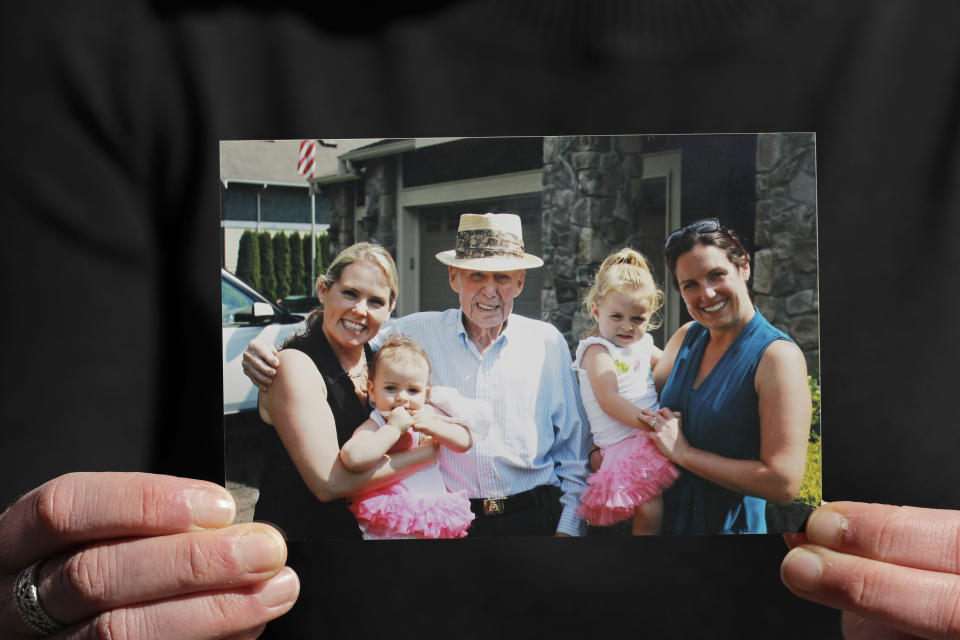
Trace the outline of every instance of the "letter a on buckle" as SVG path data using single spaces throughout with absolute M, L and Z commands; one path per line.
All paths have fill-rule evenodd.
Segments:
M 484 499 L 483 503 L 484 515 L 501 515 L 504 511 L 504 506 L 505 498 L 497 498 L 495 499 Z

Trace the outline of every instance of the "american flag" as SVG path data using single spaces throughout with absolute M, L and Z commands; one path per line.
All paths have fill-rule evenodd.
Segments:
M 308 178 L 313 178 L 315 171 L 315 161 L 316 145 L 315 140 L 303 140 L 300 145 L 298 162 L 297 166 L 297 170 L 300 175 Z

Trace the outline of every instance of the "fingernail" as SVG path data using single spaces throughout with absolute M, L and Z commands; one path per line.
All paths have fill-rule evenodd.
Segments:
M 300 585 L 299 580 L 295 572 L 290 567 L 284 567 L 280 572 L 265 583 L 264 586 L 257 595 L 258 598 L 263 605 L 267 607 L 277 607 L 291 603 L 296 599 L 299 592 Z
M 797 547 L 789 552 L 783 562 L 781 573 L 784 582 L 793 587 L 803 591 L 812 591 L 817 587 L 823 567 L 823 562 L 820 556 L 802 547 Z
M 284 545 L 282 538 L 270 529 L 266 527 L 259 527 L 239 536 L 234 545 L 234 556 L 249 572 L 256 573 L 273 570 L 281 566 L 285 560 Z
M 821 508 L 810 514 L 806 527 L 807 536 L 812 541 L 834 549 L 840 542 L 844 534 L 849 528 L 849 520 L 840 513 L 831 509 L 825 509 Z
M 233 523 L 236 512 L 236 505 L 231 495 L 224 490 L 198 489 L 191 493 L 188 500 L 195 525 L 202 528 L 218 528 L 227 526 Z

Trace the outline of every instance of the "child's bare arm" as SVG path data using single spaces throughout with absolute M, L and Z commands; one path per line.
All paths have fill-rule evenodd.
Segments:
M 438 408 L 431 405 L 426 405 L 418 413 L 414 421 L 413 428 L 418 431 L 435 439 L 443 445 L 456 452 L 465 452 L 472 446 L 472 436 L 468 427 L 448 416 Z
M 617 368 L 609 351 L 600 344 L 592 344 L 585 350 L 581 363 L 582 368 L 586 371 L 592 389 L 602 410 L 618 421 L 629 426 L 650 432 L 650 427 L 643 421 L 639 420 L 639 407 L 619 395 L 619 388 L 617 378 Z
M 352 436 L 343 446 L 340 451 L 340 457 L 343 464 L 348 470 L 356 472 L 365 471 L 378 463 L 404 433 L 412 422 L 409 414 L 401 409 L 402 415 L 396 410 L 392 413 L 385 426 L 381 428 L 373 419 L 368 419 L 357 428 Z

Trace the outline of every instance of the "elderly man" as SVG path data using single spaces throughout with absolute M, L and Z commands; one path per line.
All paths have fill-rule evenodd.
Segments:
M 520 220 L 517 215 L 516 214 L 462 214 L 455 249 L 437 254 L 437 259 L 449 267 L 449 283 L 459 297 L 460 309 L 416 313 L 391 321 L 380 333 L 401 332 L 419 341 L 430 357 L 435 383 L 456 388 L 464 397 L 488 403 L 492 419 L 489 431 L 465 454 L 442 450 L 440 463 L 445 483 L 450 490 L 466 490 L 476 517 L 468 535 L 583 535 L 586 524 L 574 512 L 585 484 L 588 431 L 566 342 L 554 326 L 512 313 L 514 299 L 522 292 L 527 268 L 542 267 L 542 259 L 524 252 Z M 270 348 L 254 342 L 247 349 L 248 375 L 251 367 L 269 377 Z

